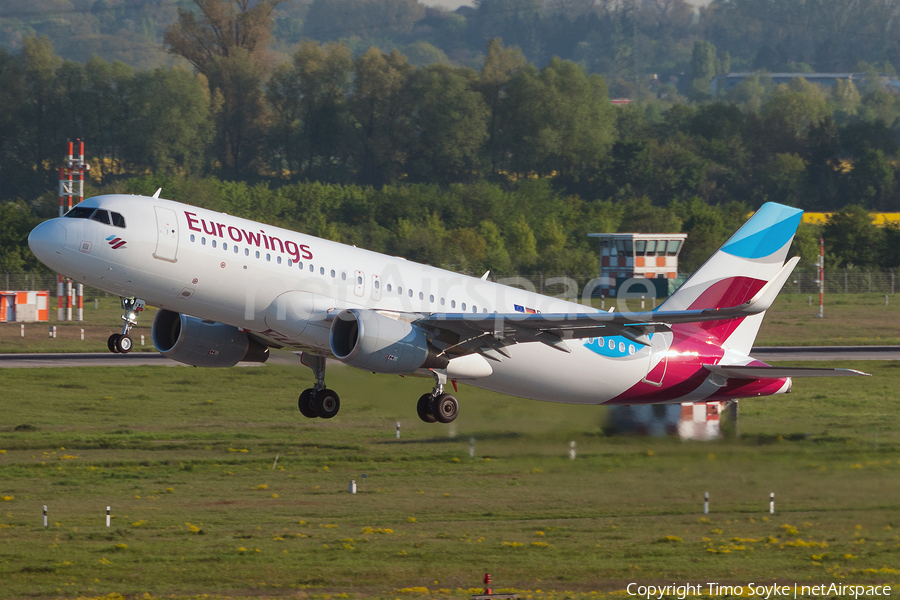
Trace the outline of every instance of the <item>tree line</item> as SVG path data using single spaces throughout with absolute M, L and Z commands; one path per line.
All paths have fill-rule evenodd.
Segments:
M 776 86 L 765 74 L 749 78 L 722 95 L 687 104 L 665 98 L 612 107 L 604 79 L 569 61 L 554 59 L 541 69 L 526 61 L 519 49 L 491 40 L 481 71 L 444 65 L 413 67 L 400 52 L 370 50 L 354 59 L 346 44 L 304 42 L 288 63 L 266 69 L 265 45 L 227 47 L 220 53 L 194 58 L 197 73 L 177 67 L 141 71 L 95 58 L 84 64 L 60 59 L 46 38 L 30 37 L 18 54 L 0 50 L 0 199 L 33 197 L 54 186 L 60 151 L 67 139 L 85 139 L 100 182 L 151 172 L 281 183 L 308 181 L 379 186 L 399 182 L 450 184 L 485 180 L 510 184 L 529 177 L 547 177 L 558 190 L 592 199 L 648 198 L 655 206 L 697 197 L 710 204 L 738 201 L 755 208 L 768 199 L 814 210 L 833 210 L 853 203 L 874 211 L 900 211 L 900 120 L 900 97 L 885 90 L 879 77 L 822 88 L 801 78 Z M 216 46 L 187 36 L 172 41 L 172 50 L 190 55 L 190 45 Z
M 885 89 L 877 68 L 867 66 L 861 85 L 842 81 L 828 90 L 799 78 L 780 86 L 762 73 L 713 96 L 708 83 L 732 58 L 707 41 L 693 43 L 690 99 L 665 86 L 627 106 L 612 106 L 605 79 L 578 62 L 553 58 L 539 68 L 518 48 L 490 39 L 479 69 L 441 64 L 414 66 L 403 53 L 370 48 L 359 54 L 346 42 L 301 42 L 289 61 L 277 64 L 270 44 L 278 1 L 195 0 L 199 12 L 179 8 L 177 20 L 164 32 L 165 48 L 193 65 L 142 70 L 95 57 L 84 63 L 61 59 L 47 37 L 26 36 L 18 52 L 0 51 L 0 193 L 6 230 L 3 264 L 17 269 L 34 266 L 21 233 L 29 220 L 48 215 L 45 191 L 55 189 L 60 150 L 67 139 L 86 139 L 95 189 L 138 189 L 150 174 L 186 186 L 245 197 L 227 212 L 237 215 L 252 198 L 259 198 L 258 217 L 269 205 L 290 206 L 270 220 L 350 243 L 471 272 L 487 267 L 500 274 L 595 270 L 595 253 L 587 246 L 586 231 L 687 231 L 691 236 L 682 256 L 684 269 L 694 268 L 761 203 L 772 200 L 819 211 L 851 208 L 829 225 L 840 241 L 829 260 L 835 265 L 896 266 L 892 230 L 867 226 L 866 210 L 898 210 L 900 100 Z M 365 199 L 363 217 L 354 216 L 355 200 L 309 210 L 316 220 L 290 211 L 310 208 L 310 192 Z M 472 203 L 504 196 L 503 211 L 477 209 Z M 803 227 L 797 244 L 813 244 L 817 231 Z M 457 217 L 454 205 L 471 206 L 471 216 Z M 523 240 L 533 240 L 534 252 L 521 250 Z M 211 208 L 219 202 L 206 193 Z

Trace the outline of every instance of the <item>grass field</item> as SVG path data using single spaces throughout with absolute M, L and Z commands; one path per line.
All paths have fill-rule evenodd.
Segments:
M 464 598 L 490 571 L 496 592 L 510 588 L 533 598 L 589 597 L 623 590 L 630 583 L 888 582 L 900 586 L 900 362 L 843 363 L 875 374 L 864 380 L 797 380 L 792 395 L 741 402 L 740 439 L 732 442 L 684 443 L 670 439 L 612 438 L 602 435 L 603 409 L 521 400 L 461 387 L 461 416 L 453 426 L 425 425 L 414 416 L 414 400 L 431 386 L 430 380 L 370 375 L 342 366 L 329 368 L 329 385 L 342 395 L 341 415 L 330 421 L 302 419 L 296 408 L 297 392 L 312 383 L 310 370 L 277 365 L 220 370 L 162 367 L 0 370 L 4 415 L 0 427 L 0 598 L 97 597 L 107 595 L 185 597 L 203 594 L 255 598 Z M 41 527 L 41 505 L 49 506 L 49 528 Z M 768 493 L 776 493 L 776 514 L 768 515 Z M 711 514 L 702 515 L 702 497 L 710 492 Z M 567 458 L 570 440 L 577 441 L 577 459 Z M 112 506 L 112 528 L 104 525 L 106 505 Z M 361 487 L 355 496 L 346 492 L 351 478 Z M 401 422 L 401 439 L 395 439 L 395 422 Z
M 816 319 L 818 298 L 813 298 L 813 306 L 808 306 L 808 295 L 781 294 L 772 309 L 767 313 L 756 345 L 900 345 L 900 298 L 885 306 L 883 294 L 858 294 L 832 295 L 828 297 L 824 319 Z M 85 303 L 85 321 L 81 323 L 66 322 L 56 323 L 56 310 L 51 310 L 51 324 L 26 324 L 26 336 L 21 338 L 21 326 L 14 323 L 0 323 L 0 353 L 35 352 L 89 352 L 107 351 L 106 342 L 110 334 L 121 330 L 122 324 L 118 298 L 98 298 L 99 309 L 95 310 L 92 300 Z M 150 331 L 155 309 L 149 308 L 141 314 L 138 326 L 132 332 L 136 350 L 152 350 Z M 50 325 L 58 325 L 57 339 L 48 338 L 48 330 Z M 140 335 L 145 335 L 145 347 L 140 346 Z M 81 328 L 85 333 L 85 340 L 81 340 Z M 633 311 L 638 306 L 630 306 Z

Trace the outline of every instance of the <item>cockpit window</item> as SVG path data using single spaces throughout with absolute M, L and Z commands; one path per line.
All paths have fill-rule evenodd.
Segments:
M 91 217 L 92 220 L 100 222 L 106 224 L 110 224 L 109 214 L 106 210 L 98 209 L 93 214 Z
M 76 206 L 64 215 L 65 217 L 72 218 L 89 218 L 95 210 L 95 208 L 91 208 Z
M 116 212 L 111 212 L 112 220 L 112 224 L 117 227 L 125 228 L 126 226 L 124 217 L 120 214 Z

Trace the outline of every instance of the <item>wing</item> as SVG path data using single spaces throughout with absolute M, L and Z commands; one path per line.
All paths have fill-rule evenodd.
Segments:
M 639 344 L 649 345 L 649 334 L 659 331 L 668 331 L 673 324 L 736 319 L 758 314 L 769 308 L 800 258 L 795 257 L 785 263 L 781 270 L 746 303 L 731 308 L 677 311 L 605 312 L 587 312 L 534 314 L 510 313 L 476 314 L 450 313 L 435 313 L 423 315 L 413 322 L 430 333 L 436 346 L 450 358 L 476 352 L 494 360 L 501 360 L 499 355 L 510 357 L 505 346 L 525 342 L 540 342 L 564 352 L 571 352 L 563 340 L 615 335 L 621 335 Z

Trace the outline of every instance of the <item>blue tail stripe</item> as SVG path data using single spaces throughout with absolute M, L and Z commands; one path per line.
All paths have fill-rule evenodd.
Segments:
M 795 233 L 802 216 L 802 210 L 774 203 L 766 203 L 738 232 L 737 231 L 721 250 L 734 256 L 751 259 L 766 257 L 774 253 L 785 245 Z

